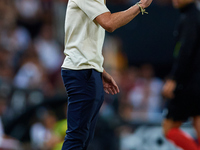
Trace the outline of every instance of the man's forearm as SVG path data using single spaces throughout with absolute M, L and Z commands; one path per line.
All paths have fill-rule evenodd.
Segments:
M 112 14 L 109 12 L 103 14 L 97 17 L 96 20 L 99 24 L 109 32 L 112 32 L 118 28 L 125 25 L 135 18 L 140 12 L 140 9 L 138 5 L 135 5 L 133 6 L 128 9 L 127 10 L 115 13 L 112 13 Z
M 135 18 L 140 12 L 140 8 L 136 5 L 135 5 L 133 6 L 128 9 L 124 11 L 119 12 L 111 14 L 109 22 L 109 24 L 111 24 L 110 26 L 114 27 L 112 29 L 113 31 L 125 25 Z

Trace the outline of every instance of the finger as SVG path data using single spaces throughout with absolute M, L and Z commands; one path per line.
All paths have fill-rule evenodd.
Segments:
M 117 94 L 117 93 L 114 86 L 112 86 L 111 89 L 113 93 L 113 95 L 116 94 Z
M 114 80 L 112 80 L 112 83 L 114 87 L 117 92 L 118 94 L 119 92 L 119 88 Z
M 114 94 L 115 94 L 119 93 L 117 92 L 118 90 L 117 89 L 118 87 L 115 81 L 113 79 L 112 82 L 111 87 L 110 87 Z
M 109 93 L 109 92 L 105 87 L 104 90 L 108 95 Z
M 111 88 L 110 88 L 112 96 L 113 95 L 115 94 L 115 91 Z
M 120 91 L 118 86 L 117 85 L 115 88 L 118 94 Z
M 114 90 L 113 92 L 112 88 L 108 88 L 108 90 L 113 96 L 114 94 Z
M 119 87 L 116 85 L 118 84 L 114 85 L 113 86 L 114 90 L 116 93 L 115 94 L 119 93 Z
M 113 85 L 112 90 L 114 93 L 115 94 L 117 94 L 117 92 L 114 86 Z
M 114 91 L 114 94 L 117 94 L 118 92 L 116 87 L 114 86 L 112 86 L 112 90 Z

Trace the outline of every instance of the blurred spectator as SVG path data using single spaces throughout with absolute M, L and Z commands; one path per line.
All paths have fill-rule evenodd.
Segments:
M 1 93 L 0 96 L 0 138 L 3 138 L 4 134 L 4 129 L 2 121 L 2 118 L 1 118 L 5 111 L 7 107 L 7 103 L 6 100 L 8 99 L 4 98 L 7 96 L 3 95 L 3 93 Z
M 19 59 L 20 59 L 20 55 L 27 49 L 31 39 L 30 40 L 30 35 L 28 31 L 24 28 L 16 24 L 17 18 L 17 17 L 14 5 L 11 2 L 13 1 L 1 1 L 0 6 L 0 11 L 2 12 L 1 16 L 0 27 L 1 27 L 0 32 L 0 45 L 10 53 L 8 54 L 10 58 L 11 59 L 5 60 L 9 63 L 4 65 L 6 66 L 6 67 L 14 72 L 15 71 L 15 67 L 18 67 Z
M 167 100 L 165 118 L 163 121 L 163 133 L 167 139 L 173 143 L 178 147 L 185 150 L 196 150 L 200 149 L 199 145 L 200 143 L 200 94 L 199 96 L 200 86 L 200 41 L 200 12 L 197 8 L 194 0 L 172 0 L 172 3 L 175 9 L 178 9 L 180 13 L 180 17 L 178 20 L 176 28 L 174 31 L 174 35 L 176 39 L 176 44 L 174 47 L 174 54 L 173 52 L 174 59 L 174 63 L 169 76 L 163 88 L 163 95 Z M 192 125 L 196 132 L 196 136 L 194 139 L 180 129 L 181 125 L 189 119 L 192 119 Z
M 1 43 L 3 46 L 14 54 L 15 54 L 20 51 L 22 52 L 23 51 L 27 49 L 30 42 L 30 36 L 26 29 L 22 27 L 16 26 L 16 24 L 12 24 L 12 22 L 10 26 L 9 24 L 6 28 L 4 28 L 5 30 L 1 32 Z
M 9 64 L 10 62 L 13 68 L 13 71 L 17 71 L 15 69 L 17 68 L 19 64 L 20 58 L 24 51 L 27 49 L 30 42 L 30 36 L 26 29 L 22 27 L 19 27 L 15 25 L 13 26 L 11 28 L 11 26 L 6 29 L 8 30 L 4 30 L 1 35 L 1 40 L 2 46 L 3 46 L 8 50 L 11 52 L 9 53 L 11 58 Z
M 1 30 L 5 28 L 9 25 L 12 25 L 14 22 L 15 24 L 15 22 L 17 18 L 15 6 L 14 7 L 13 2 L 12 0 L 9 0 L 5 1 L 0 1 L 0 10 L 1 14 L 0 12 L 1 22 L 1 27 L 4 27 L 2 28 L 1 29 Z
M 127 102 L 128 100 L 128 96 L 131 90 L 134 88 L 136 80 L 137 80 L 138 76 L 138 69 L 135 67 L 131 67 L 129 68 L 128 68 L 122 71 L 121 76 L 121 80 L 119 81 L 120 89 L 121 93 L 120 91 L 120 101 L 123 102 Z
M 27 28 L 31 34 L 32 37 L 35 37 L 39 31 L 40 27 L 41 27 L 42 17 L 42 6 L 40 0 L 15 0 L 15 6 L 17 10 L 19 16 L 18 19 L 19 24 Z
M 4 126 L 2 121 L 2 117 L 5 112 L 7 108 L 7 97 L 2 93 L 0 93 L 0 149 L 5 150 L 17 150 L 21 149 L 19 141 L 18 141 L 15 139 L 6 135 L 4 132 Z
M 54 94 L 54 90 L 53 86 L 48 77 L 48 75 L 44 68 L 40 62 L 34 45 L 32 44 L 30 44 L 28 49 L 22 56 L 20 64 L 21 64 L 19 69 L 16 74 L 13 80 L 13 85 L 17 88 L 33 90 L 40 90 L 43 92 L 44 96 L 53 96 Z
M 1 22 L 0 36 L 0 42 L 2 46 L 11 52 L 12 52 L 14 56 L 18 51 L 23 51 L 28 47 L 30 40 L 30 36 L 26 29 L 23 29 L 25 28 L 19 26 L 16 24 L 17 18 L 16 12 L 14 6 L 8 2 L 9 3 L 3 2 L 5 3 L 1 2 L 2 7 L 0 7 L 0 12 L 1 10 L 3 14 L 1 14 L 2 19 Z M 2 29 L 4 30 L 1 30 Z
M 132 122 L 133 120 L 133 114 L 134 108 L 132 104 L 125 102 L 127 103 L 122 103 L 119 107 L 119 115 L 122 121 L 128 123 Z
M 132 104 L 134 108 L 133 118 L 134 120 L 149 121 L 158 121 L 158 122 L 162 119 L 161 116 L 161 104 L 162 100 L 161 91 L 163 84 L 162 80 L 159 79 L 154 76 L 154 73 L 153 66 L 149 64 L 145 64 L 141 66 L 140 71 L 140 78 L 137 79 L 135 85 L 128 95 L 129 100 Z
M 21 60 L 21 64 L 19 69 L 17 72 L 15 77 L 14 78 L 14 84 L 17 88 L 21 88 L 25 89 L 29 88 L 34 89 L 40 88 L 42 86 L 41 82 L 42 83 L 45 81 L 44 78 L 45 75 L 44 70 L 40 63 L 39 62 L 38 58 L 34 45 L 31 44 L 29 47 L 29 48 L 23 55 Z
M 42 10 L 46 13 L 51 13 L 52 9 L 52 5 L 53 1 L 52 3 L 53 0 L 40 0 L 42 4 Z
M 12 59 L 10 52 L 11 54 L 11 52 L 7 50 L 2 47 L 0 47 L 0 85 L 2 81 L 3 82 L 7 82 L 10 83 L 10 82 L 13 78 L 13 74 L 14 74 L 11 62 L 10 63 L 11 57 Z
M 37 53 L 39 57 L 39 59 L 44 68 L 45 68 L 45 72 L 51 75 L 52 75 L 59 72 L 57 71 L 60 71 L 60 66 L 62 62 L 64 56 L 63 55 L 61 52 L 61 50 L 60 46 L 56 40 L 54 38 L 52 25 L 48 24 L 45 24 L 42 28 L 39 35 L 35 40 L 35 45 Z
M 53 150 L 57 144 L 61 142 L 63 139 L 63 137 L 60 137 L 57 133 L 56 135 L 55 129 L 57 121 L 57 119 L 54 113 L 50 110 L 41 110 L 39 114 L 40 116 L 40 122 L 36 122 L 36 123 L 32 125 L 30 132 L 31 142 L 33 149 L 38 150 Z

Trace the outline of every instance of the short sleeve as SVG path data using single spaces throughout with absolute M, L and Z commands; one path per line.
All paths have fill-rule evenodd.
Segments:
M 109 12 L 109 10 L 104 3 L 104 0 L 73 0 L 84 13 L 86 13 L 87 16 L 92 20 L 93 20 L 98 16 L 101 14 L 106 13 L 104 12 Z

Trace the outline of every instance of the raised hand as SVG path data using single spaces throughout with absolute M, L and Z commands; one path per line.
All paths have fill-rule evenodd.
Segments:
M 139 3 L 140 5 L 143 9 L 148 7 L 152 2 L 152 0 L 140 0 Z

